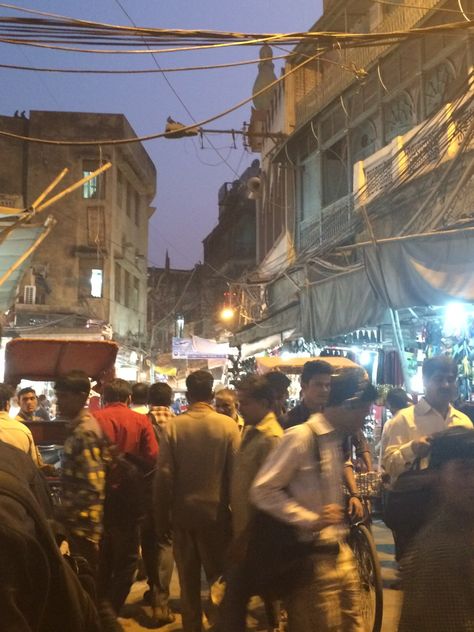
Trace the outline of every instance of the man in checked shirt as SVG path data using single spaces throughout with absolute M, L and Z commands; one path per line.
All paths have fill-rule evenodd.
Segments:
M 59 413 L 67 422 L 69 434 L 65 442 L 61 469 L 62 501 L 58 518 L 67 529 L 67 536 L 71 552 L 85 557 L 93 570 L 97 571 L 99 541 L 102 533 L 103 510 L 105 494 L 105 466 L 102 454 L 103 435 L 97 420 L 84 408 L 90 391 L 90 382 L 85 372 L 76 370 L 56 379 L 55 388 Z

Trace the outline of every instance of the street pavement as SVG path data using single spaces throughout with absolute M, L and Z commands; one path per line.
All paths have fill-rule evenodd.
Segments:
M 401 598 L 401 592 L 390 588 L 396 577 L 396 567 L 394 559 L 394 548 L 391 533 L 380 520 L 374 520 L 373 531 L 381 564 L 384 587 L 384 611 L 382 632 L 396 632 Z M 120 622 L 126 632 L 140 632 L 158 628 L 162 632 L 177 632 L 182 631 L 181 620 L 179 613 L 179 586 L 176 571 L 173 576 L 171 588 L 171 606 L 176 613 L 176 621 L 172 624 L 156 628 L 151 618 L 151 609 L 142 603 L 142 597 L 147 587 L 146 582 L 142 581 L 135 583 L 129 596 Z M 256 605 L 251 610 L 249 621 L 249 631 L 256 632 L 262 630 L 266 630 L 262 610 Z

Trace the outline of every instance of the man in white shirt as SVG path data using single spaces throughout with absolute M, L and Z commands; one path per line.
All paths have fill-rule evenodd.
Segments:
M 473 427 L 471 420 L 464 414 L 454 408 L 450 403 L 456 399 L 457 393 L 456 383 L 457 373 L 457 366 L 454 360 L 446 356 L 437 356 L 424 360 L 422 371 L 425 394 L 416 405 L 400 410 L 384 431 L 382 445 L 383 449 L 382 462 L 383 467 L 390 476 L 392 482 L 397 479 L 400 474 L 410 468 L 416 458 L 422 459 L 422 466 L 426 465 L 425 460 L 429 454 L 431 437 L 434 433 L 442 431 L 451 426 Z
M 31 431 L 24 423 L 10 417 L 9 413 L 10 407 L 10 401 L 14 394 L 13 388 L 7 384 L 0 383 L 0 440 L 1 440 L 17 448 L 30 455 L 33 461 L 37 466 L 40 465 L 38 453 Z
M 341 447 L 343 437 L 360 430 L 376 396 L 376 389 L 364 379 L 362 371 L 357 369 L 347 369 L 332 378 L 330 396 L 324 412 L 312 415 L 308 421 L 289 430 L 258 473 L 251 491 L 251 500 L 261 510 L 298 529 L 300 541 L 314 542 L 313 553 L 309 559 L 312 570 L 304 579 L 288 585 L 286 602 L 289 628 L 293 632 L 307 632 L 337 630 L 341 632 L 363 632 L 360 603 L 360 593 L 352 553 L 345 542 L 346 530 L 344 519 L 342 488 L 344 462 Z

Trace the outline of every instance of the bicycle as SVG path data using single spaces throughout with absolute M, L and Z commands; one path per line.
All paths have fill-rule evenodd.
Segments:
M 360 519 L 351 521 L 348 543 L 354 555 L 355 561 L 360 583 L 361 609 L 366 632 L 380 632 L 382 624 L 383 612 L 383 589 L 381 569 L 374 540 L 370 529 L 371 521 L 370 499 L 378 494 L 378 475 L 374 473 L 356 474 L 356 480 L 364 508 L 364 516 Z

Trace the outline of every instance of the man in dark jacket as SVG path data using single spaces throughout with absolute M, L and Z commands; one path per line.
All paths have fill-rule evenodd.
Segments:
M 188 399 L 190 406 L 187 412 L 170 420 L 166 429 L 167 440 L 161 444 L 155 483 L 155 498 L 156 524 L 158 533 L 168 533 L 173 526 L 173 546 L 180 582 L 183 632 L 202 632 L 201 586 L 201 567 L 203 567 L 210 585 L 222 574 L 225 554 L 231 538 L 230 485 L 234 458 L 240 443 L 240 434 L 236 423 L 230 418 L 215 412 L 211 405 L 213 398 L 213 376 L 206 371 L 196 371 L 188 376 L 186 382 Z

